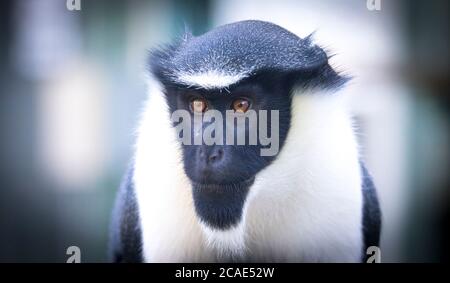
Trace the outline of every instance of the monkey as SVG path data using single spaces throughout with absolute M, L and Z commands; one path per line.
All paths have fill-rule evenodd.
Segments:
M 188 33 L 171 43 L 152 50 L 148 59 L 149 93 L 138 129 L 134 156 L 118 192 L 111 225 L 110 258 L 112 262 L 363 262 L 367 247 L 379 245 L 381 226 L 381 213 L 374 183 L 360 156 L 352 117 L 344 103 L 345 90 L 350 77 L 343 75 L 330 66 L 328 53 L 312 41 L 312 35 L 302 38 L 273 23 L 255 20 L 247 20 L 224 25 L 198 36 Z M 179 110 L 189 113 L 182 118 L 189 125 L 194 123 L 188 119 L 213 111 L 224 115 L 230 111 L 243 116 L 252 110 L 255 117 L 265 122 L 271 134 L 277 136 L 279 149 L 271 154 L 261 154 L 269 146 L 260 140 L 253 144 L 233 144 L 220 142 L 232 133 L 242 133 L 246 139 L 255 127 L 247 120 L 239 127 L 226 133 L 213 144 L 188 143 L 213 121 L 202 121 L 199 126 L 177 132 L 172 114 Z M 270 111 L 276 119 L 262 119 L 262 110 Z M 180 142 L 180 134 L 188 134 L 187 142 Z M 259 126 L 265 124 L 258 120 L 257 133 L 261 133 Z

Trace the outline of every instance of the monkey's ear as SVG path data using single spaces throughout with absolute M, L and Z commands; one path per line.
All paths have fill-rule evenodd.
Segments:
M 298 71 L 313 71 L 325 66 L 328 64 L 328 57 L 326 53 L 322 48 L 317 45 L 313 44 L 313 39 L 314 33 L 312 33 L 306 37 L 301 41 L 301 45 L 299 50 L 301 50 L 300 54 L 294 62 L 294 64 L 292 67 Z
M 317 88 L 315 87 L 330 89 L 338 89 L 344 86 L 351 78 L 350 76 L 341 74 L 330 66 L 329 61 L 330 57 L 324 49 L 313 43 L 314 32 L 301 40 L 301 46 L 300 59 L 294 60 L 297 64 L 292 64 L 293 71 L 292 73 L 298 86 L 309 88 Z

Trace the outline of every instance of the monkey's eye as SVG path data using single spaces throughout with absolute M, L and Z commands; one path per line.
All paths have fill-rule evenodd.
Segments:
M 250 106 L 250 102 L 248 100 L 241 98 L 239 98 L 234 101 L 232 105 L 233 110 L 237 112 L 244 113 L 248 110 Z
M 201 113 L 206 111 L 208 107 L 207 108 L 207 104 L 206 100 L 200 98 L 196 98 L 191 101 L 191 108 L 193 112 Z

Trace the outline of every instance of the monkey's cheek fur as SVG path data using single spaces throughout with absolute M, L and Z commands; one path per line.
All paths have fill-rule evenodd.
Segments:
M 210 184 L 192 183 L 192 193 L 196 212 L 203 223 L 213 228 L 223 230 L 231 228 L 239 223 L 242 217 L 244 205 L 250 188 L 254 182 L 254 177 L 250 179 L 239 183 L 225 184 Z

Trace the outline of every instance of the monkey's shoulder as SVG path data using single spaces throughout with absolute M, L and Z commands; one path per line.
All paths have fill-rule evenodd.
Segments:
M 362 223 L 364 246 L 364 250 L 363 257 L 365 257 L 367 248 L 371 246 L 379 246 L 380 237 L 381 229 L 381 210 L 379 204 L 378 198 L 375 185 L 372 178 L 367 169 L 363 163 L 361 163 L 362 181 L 363 203 L 363 216 Z
M 133 180 L 133 168 L 130 168 L 123 179 L 116 197 L 116 200 L 113 212 L 109 253 L 110 260 L 114 262 L 142 262 L 142 244 L 138 205 L 136 198 Z

